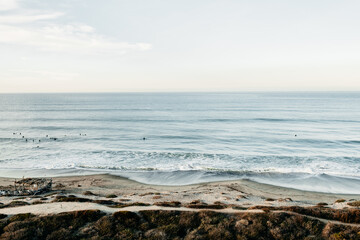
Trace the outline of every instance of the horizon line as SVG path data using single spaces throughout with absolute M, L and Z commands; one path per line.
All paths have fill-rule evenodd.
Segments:
M 77 91 L 59 92 L 0 92 L 0 94 L 105 94 L 128 93 L 164 93 L 285 93 L 289 92 L 298 93 L 334 93 L 349 92 L 353 93 L 360 92 L 360 90 L 249 90 L 229 91 L 225 90 L 219 91 L 213 91 L 209 90 L 205 91 L 198 90 L 198 91 L 187 90 L 179 91 L 170 90 L 168 91 L 103 91 L 95 92 L 97 91 L 81 92 Z

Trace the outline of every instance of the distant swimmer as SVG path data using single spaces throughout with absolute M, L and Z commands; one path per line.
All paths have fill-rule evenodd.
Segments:
M 41 140 L 37 140 L 40 142 L 41 142 Z
M 34 142 L 36 140 L 33 139 L 32 141 Z
M 295 134 L 295 137 L 297 137 L 297 134 Z
M 144 142 L 146 139 L 144 136 L 143 138 Z
M 21 135 L 21 133 L 18 134 Z
M 21 137 L 24 138 L 24 136 Z
M 45 136 L 48 137 L 48 135 Z
M 14 131 L 13 135 L 17 134 L 15 133 Z
M 28 141 L 28 139 L 24 139 L 26 140 L 27 143 Z

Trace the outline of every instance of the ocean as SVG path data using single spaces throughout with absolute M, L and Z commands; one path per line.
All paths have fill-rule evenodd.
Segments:
M 77 175 L 97 173 L 108 173 L 125 177 L 148 184 L 181 185 L 215 181 L 243 179 L 279 186 L 311 191 L 354 194 L 360 194 L 360 92 L 246 92 L 242 93 L 136 93 L 0 94 L 0 176 L 4 177 Z

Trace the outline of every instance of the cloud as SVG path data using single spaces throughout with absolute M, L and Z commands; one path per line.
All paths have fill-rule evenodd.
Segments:
M 65 14 L 60 12 L 55 12 L 53 13 L 44 14 L 30 15 L 24 15 L 26 14 L 21 15 L 17 14 L 18 15 L 6 15 L 0 16 L 0 24 L 14 24 L 25 23 L 29 23 L 37 21 L 44 20 L 55 19 Z
M 6 11 L 18 8 L 18 4 L 16 0 L 0 0 L 0 11 Z
M 88 54 L 123 54 L 130 50 L 147 50 L 151 48 L 151 45 L 146 43 L 135 43 L 121 42 L 107 38 L 95 33 L 95 30 L 90 26 L 83 24 L 71 24 L 65 25 L 53 24 L 40 28 L 28 28 L 9 25 L 0 25 L 0 43 L 5 43 L 11 45 L 19 45 L 33 47 L 43 51 L 64 52 Z
M 145 43 L 132 43 L 120 41 L 98 34 L 94 28 L 86 24 L 78 23 L 72 23 L 64 24 L 56 23 L 58 19 L 65 15 L 65 13 L 59 12 L 52 12 L 40 13 L 37 11 L 19 8 L 16 1 L 4 0 L 0 0 L 0 9 L 13 9 L 17 7 L 16 14 L 9 14 L 0 16 L 0 44 L 6 44 L 10 46 L 21 46 L 30 47 L 42 51 L 46 51 L 70 53 L 91 54 L 109 54 L 116 55 L 123 54 L 131 50 L 147 50 L 151 48 L 151 44 Z
M 20 73 L 26 76 L 27 76 L 31 77 L 35 79 L 38 78 L 45 79 L 62 80 L 73 79 L 79 76 L 79 74 L 77 73 L 68 72 L 50 71 L 38 70 L 34 70 L 14 69 L 10 69 L 9 71 L 11 72 Z

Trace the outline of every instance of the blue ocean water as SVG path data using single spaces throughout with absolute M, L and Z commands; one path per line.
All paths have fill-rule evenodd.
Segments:
M 220 180 L 245 179 L 281 186 L 314 191 L 341 193 L 360 193 L 360 92 L 262 93 L 126 93 L 82 94 L 0 94 L 0 176 L 14 177 L 36 175 L 62 175 L 106 172 L 127 177 L 144 183 L 175 185 L 188 184 Z

